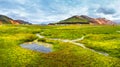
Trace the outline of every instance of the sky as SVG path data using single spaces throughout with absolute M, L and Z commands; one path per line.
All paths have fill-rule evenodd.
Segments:
M 23 20 L 28 21 L 34 24 L 42 24 L 40 23 L 44 24 L 48 23 L 57 22 L 61 20 L 63 20 L 69 17 L 76 15 L 85 15 L 95 18 L 100 18 L 98 17 L 106 18 L 110 20 L 112 20 L 116 21 L 120 20 L 120 0 L 0 0 L 0 14 L 5 15 L 14 19 L 19 19 Z

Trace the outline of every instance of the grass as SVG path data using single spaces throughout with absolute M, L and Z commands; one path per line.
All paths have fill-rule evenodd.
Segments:
M 101 34 L 97 35 L 88 35 L 83 41 L 79 41 L 83 43 L 88 47 L 94 49 L 98 51 L 101 51 L 109 53 L 111 57 L 112 56 L 115 57 L 120 58 L 120 52 L 119 54 L 120 50 L 120 34 L 106 34 L 108 35 L 104 34 Z
M 3 67 L 119 67 L 120 65 L 120 56 L 119 52 L 120 42 L 120 33 L 117 32 L 115 32 L 120 30 L 120 26 L 101 26 L 83 25 L 77 25 L 59 26 L 48 26 L 30 25 L 0 25 L 0 67 L 2 66 Z M 38 33 L 45 36 L 47 38 L 40 39 L 38 40 L 40 41 L 48 43 L 53 44 L 53 52 L 45 54 L 45 53 L 38 52 L 22 48 L 19 45 L 25 42 L 30 42 L 38 38 L 34 35 L 36 35 L 36 33 Z M 74 39 L 79 38 L 82 36 L 86 36 L 84 40 L 82 41 L 77 41 L 82 43 L 86 44 L 84 45 L 95 50 L 102 51 L 106 52 L 110 54 L 110 56 L 106 56 L 98 54 L 86 49 L 82 48 L 71 43 L 64 42 L 47 39 L 48 38 L 52 38 L 69 39 Z
M 72 17 L 65 20 L 61 21 L 60 20 L 60 24 L 62 22 L 64 23 L 68 23 L 66 22 L 71 23 L 81 22 L 89 24 L 88 20 L 81 17 L 80 18 L 74 17 Z
M 40 34 L 51 38 L 56 38 L 69 39 L 73 39 L 80 38 L 82 36 L 86 36 L 90 34 L 94 35 L 95 34 L 120 34 L 115 31 L 118 31 L 120 28 L 119 26 L 113 27 L 115 26 L 94 26 L 90 25 L 92 26 L 88 25 L 82 25 L 84 26 L 76 25 L 73 25 L 69 26 L 59 26 L 55 28 L 49 29 L 43 30 L 45 29 L 41 30 L 44 32 Z

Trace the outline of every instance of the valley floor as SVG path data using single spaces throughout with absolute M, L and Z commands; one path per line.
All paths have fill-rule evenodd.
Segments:
M 3 67 L 120 67 L 120 28 L 119 24 L 118 26 L 101 25 L 99 26 L 89 25 L 64 25 L 58 26 L 60 25 L 54 26 L 49 26 L 29 25 L 1 25 L 0 28 L 0 67 L 2 66 Z M 19 45 L 28 42 L 26 43 L 33 42 L 42 43 L 45 47 L 46 45 L 45 43 L 52 48 L 52 52 L 46 53 L 28 49 L 24 48 L 23 48 Z

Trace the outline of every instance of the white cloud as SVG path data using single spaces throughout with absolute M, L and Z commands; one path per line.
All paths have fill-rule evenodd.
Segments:
M 76 15 L 85 15 L 99 17 L 104 17 L 111 20 L 116 20 L 120 19 L 120 7 L 118 7 L 119 5 L 120 0 L 118 0 L 111 2 L 111 0 L 109 4 L 107 4 L 103 2 L 103 5 L 102 5 L 98 3 L 92 3 L 91 0 L 83 0 L 85 1 L 79 0 L 75 0 L 77 1 L 71 0 L 66 1 L 64 0 L 53 0 L 55 1 L 51 0 L 46 0 L 47 1 L 51 1 L 53 2 L 48 2 L 48 4 L 44 3 L 41 2 L 45 0 L 33 0 L 34 1 L 26 0 L 8 0 L 8 2 L 14 2 L 14 5 L 16 6 L 10 6 L 13 7 L 17 6 L 16 8 L 12 9 L 8 8 L 10 9 L 3 7 L 4 8 L 0 8 L 1 10 L 0 9 L 0 14 L 3 14 L 11 17 L 17 19 L 29 20 L 30 21 L 33 23 L 50 22 L 54 22 L 65 19 L 71 16 Z M 101 7 L 103 7 L 104 6 L 106 8 L 113 8 L 117 11 L 115 12 L 117 13 L 108 15 L 105 14 L 96 12 L 97 9 Z
M 20 4 L 27 4 L 25 3 L 29 0 L 11 0 L 13 1 Z

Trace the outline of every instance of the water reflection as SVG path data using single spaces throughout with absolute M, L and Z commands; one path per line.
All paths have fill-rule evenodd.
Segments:
M 44 45 L 39 45 L 35 43 L 31 43 L 33 44 L 22 44 L 20 45 L 21 47 L 33 50 L 41 52 L 48 53 L 52 51 L 51 48 L 43 46 Z

